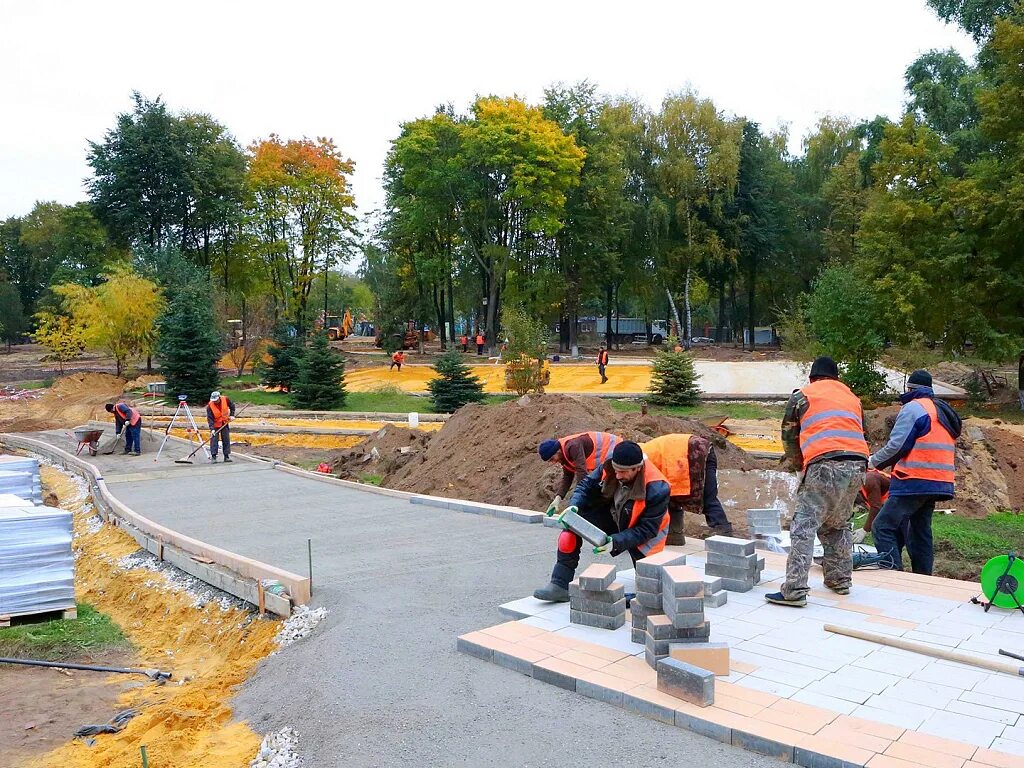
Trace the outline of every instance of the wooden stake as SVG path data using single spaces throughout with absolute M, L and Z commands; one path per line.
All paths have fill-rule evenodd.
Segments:
M 311 542 L 311 538 L 307 538 L 307 543 L 308 565 L 309 584 L 310 598 L 313 594 L 313 576 L 312 565 Z
M 265 612 L 265 591 L 263 586 L 262 581 L 257 581 L 258 603 L 259 612 L 262 617 Z

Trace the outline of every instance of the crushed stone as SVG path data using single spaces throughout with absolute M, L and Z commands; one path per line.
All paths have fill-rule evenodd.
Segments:
M 328 612 L 325 608 L 310 609 L 307 605 L 295 606 L 291 617 L 285 620 L 275 639 L 279 648 L 283 648 L 311 634 L 317 625 L 327 616 Z
M 250 762 L 250 768 L 300 768 L 305 764 L 298 754 L 298 733 L 292 728 L 286 727 L 278 731 L 265 736 L 256 757 Z

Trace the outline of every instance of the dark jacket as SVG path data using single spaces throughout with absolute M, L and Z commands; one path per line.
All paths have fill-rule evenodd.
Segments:
M 566 442 L 565 451 L 569 459 L 575 465 L 575 470 L 571 470 L 562 464 L 563 474 L 557 493 L 558 497 L 565 498 L 574 481 L 578 484 L 583 480 L 587 473 L 586 462 L 587 455 L 591 454 L 595 451 L 594 441 L 586 434 L 582 434 L 577 437 Z M 561 450 L 558 455 L 561 457 Z
M 871 456 L 871 466 L 882 469 L 894 466 L 912 450 L 917 440 L 931 430 L 931 418 L 918 400 L 933 399 L 940 424 L 954 440 L 959 437 L 962 427 L 960 416 L 945 401 L 934 399 L 933 389 L 926 387 L 919 387 L 901 395 L 900 400 L 903 405 L 898 415 L 887 443 Z M 893 475 L 889 491 L 891 496 L 935 496 L 941 498 L 953 498 L 954 484 L 932 480 L 914 479 L 901 480 Z
M 588 475 L 576 486 L 570 504 L 582 510 L 589 507 L 608 509 L 618 529 L 617 533 L 611 535 L 613 556 L 628 550 L 633 550 L 653 538 L 658 531 L 667 512 L 670 493 L 669 484 L 663 480 L 657 480 L 647 484 L 642 483 L 642 473 L 634 482 L 632 490 L 619 509 L 614 508 L 614 499 L 619 483 L 615 476 L 611 461 L 604 463 L 600 479 L 594 474 Z M 645 500 L 643 513 L 634 526 L 630 527 L 634 502 L 638 500 Z M 642 553 L 637 552 L 636 557 L 643 557 Z

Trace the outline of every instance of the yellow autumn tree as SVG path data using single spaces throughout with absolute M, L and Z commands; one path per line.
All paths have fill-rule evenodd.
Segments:
M 153 353 L 156 340 L 155 321 L 165 306 L 159 285 L 140 276 L 129 266 L 119 266 L 105 276 L 106 280 L 96 287 L 87 287 L 75 284 L 54 285 L 53 292 L 62 298 L 73 322 L 83 327 L 85 346 L 109 354 L 115 361 L 117 375 L 121 375 L 127 363 Z
M 44 311 L 36 314 L 37 329 L 32 335 L 33 340 L 50 350 L 48 359 L 57 362 L 60 374 L 64 374 L 64 364 L 80 357 L 85 349 L 85 329 L 68 316 Z

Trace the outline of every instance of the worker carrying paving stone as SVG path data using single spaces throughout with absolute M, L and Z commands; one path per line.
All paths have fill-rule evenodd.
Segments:
M 564 472 L 553 501 L 546 511 L 550 514 L 556 512 L 559 504 L 565 498 L 575 482 L 576 486 L 589 474 L 599 474 L 604 464 L 610 457 L 614 448 L 622 439 L 616 435 L 604 432 L 584 432 L 560 438 L 544 440 L 538 447 L 538 453 L 542 460 L 559 465 Z
M 595 547 L 595 553 L 609 552 L 613 557 L 628 550 L 633 562 L 664 550 L 669 526 L 668 504 L 671 486 L 654 464 L 646 459 L 640 446 L 632 441 L 620 441 L 615 445 L 610 459 L 604 462 L 600 476 L 590 473 L 577 486 L 566 512 L 574 512 L 609 535 L 605 544 Z M 582 539 L 572 531 L 564 530 L 558 537 L 557 558 L 549 584 L 535 591 L 534 596 L 541 601 L 565 602 L 569 600 L 569 586 L 579 562 Z
M 804 472 L 796 497 L 796 507 L 790 527 L 791 547 L 787 560 L 786 579 L 780 591 L 764 596 L 771 603 L 801 607 L 806 605 L 809 571 L 812 561 L 815 533 L 824 548 L 824 584 L 838 594 L 849 594 L 852 577 L 852 533 L 850 525 L 855 498 L 863 484 L 869 451 L 865 433 L 862 405 L 858 397 L 839 379 L 838 367 L 831 357 L 821 356 L 813 362 L 809 375 L 810 383 L 791 395 L 783 418 L 782 431 L 786 463 Z
M 212 391 L 206 410 L 207 422 L 212 433 L 210 441 L 211 461 L 216 462 L 218 450 L 218 436 L 223 448 L 224 462 L 228 463 L 232 461 L 230 457 L 231 450 L 229 421 L 235 416 L 235 404 L 218 391 Z
M 670 483 L 671 493 L 669 505 L 670 523 L 667 544 L 672 545 L 685 545 L 684 524 L 684 514 L 687 509 L 704 515 L 708 526 L 715 535 L 731 535 L 733 528 L 718 497 L 717 470 L 717 460 L 714 448 L 710 441 L 697 435 L 681 434 L 671 434 L 658 437 L 640 445 L 644 454 L 662 473 Z

